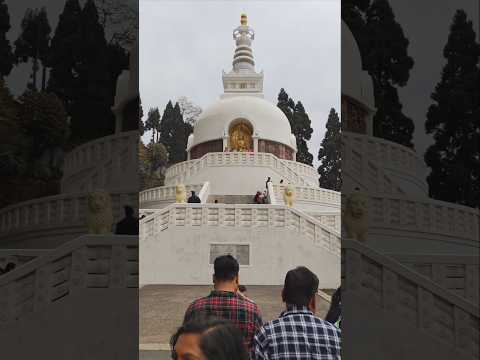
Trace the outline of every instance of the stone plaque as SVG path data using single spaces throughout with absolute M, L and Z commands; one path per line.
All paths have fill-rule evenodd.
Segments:
M 238 261 L 240 265 L 250 265 L 249 256 L 250 252 L 249 245 L 243 244 L 210 244 L 210 264 L 214 263 L 215 258 L 222 255 L 231 255 Z

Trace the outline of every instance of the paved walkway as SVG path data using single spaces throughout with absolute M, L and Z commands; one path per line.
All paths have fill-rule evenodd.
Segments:
M 185 309 L 194 299 L 208 294 L 211 290 L 210 286 L 161 285 L 160 285 L 153 285 L 140 288 L 140 350 L 158 350 L 159 346 L 162 350 L 165 350 L 171 336 L 182 322 Z M 281 300 L 281 286 L 247 286 L 247 291 L 246 295 L 258 304 L 262 312 L 264 321 L 272 320 L 277 317 L 284 307 L 284 305 Z M 321 297 L 317 297 L 317 315 L 323 318 L 328 310 L 330 304 Z M 141 359 L 148 359 L 156 352 L 148 352 L 142 351 Z

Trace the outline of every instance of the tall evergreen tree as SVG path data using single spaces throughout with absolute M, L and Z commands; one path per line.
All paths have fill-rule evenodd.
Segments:
M 77 61 L 78 75 L 78 87 L 75 94 L 76 98 L 71 114 L 72 143 L 80 143 L 112 133 L 114 128 L 114 117 L 110 108 L 113 104 L 113 97 L 110 71 L 109 66 L 109 55 L 103 28 L 99 22 L 97 10 L 93 0 L 87 0 L 80 16 L 80 43 Z
M 159 130 L 160 134 L 159 138 L 159 142 L 163 144 L 167 150 L 169 155 L 169 165 L 174 164 L 186 160 L 187 156 L 186 149 L 188 137 L 193 130 L 192 126 L 184 121 L 182 116 L 181 109 L 177 102 L 174 107 L 170 100 L 165 109 L 160 123 Z
M 431 96 L 434 103 L 429 107 L 425 126 L 428 134 L 433 134 L 435 143 L 429 147 L 425 155 L 426 164 L 431 168 L 431 173 L 427 178 L 430 196 L 441 200 L 458 203 L 478 208 L 480 204 L 480 95 L 479 85 L 480 83 L 479 66 L 480 46 L 476 41 L 472 23 L 467 17 L 463 10 L 457 10 L 450 28 L 450 33 L 443 54 L 447 61 L 442 73 L 441 79 Z
M 399 23 L 395 19 L 394 13 L 387 0 L 373 0 L 370 4 L 370 0 L 346 0 L 342 5 L 342 19 L 346 22 L 353 34 L 360 48 L 363 66 L 369 73 L 373 80 L 376 112 L 373 119 L 374 127 L 374 135 L 406 146 L 413 147 L 412 140 L 414 125 L 412 120 L 403 114 L 402 107 L 398 94 L 397 86 L 405 86 L 408 80 L 410 71 L 413 66 L 413 60 L 408 54 L 408 42 Z
M 402 108 L 395 85 L 400 86 L 405 86 L 414 63 L 407 50 L 410 42 L 405 37 L 402 29 L 396 19 L 388 0 L 374 0 L 366 12 L 366 22 L 362 42 L 366 51 L 363 55 L 364 66 L 372 77 L 374 85 L 375 103 L 377 110 L 373 120 L 374 124 L 374 135 L 409 147 L 413 146 L 411 142 L 414 129 L 413 121 L 402 113 Z
M 321 144 L 318 155 L 318 159 L 321 163 L 318 169 L 319 176 L 319 183 L 320 187 L 337 191 L 340 191 L 342 182 L 341 173 L 341 124 L 337 113 L 333 107 L 330 111 L 326 126 L 326 132 Z
M 282 87 L 278 96 L 278 101 L 277 105 L 286 116 L 289 121 L 293 133 L 296 139 L 297 147 L 297 152 L 296 161 L 311 165 L 313 160 L 313 155 L 308 150 L 307 140 L 310 140 L 313 131 L 311 127 L 311 122 L 302 104 L 299 100 L 296 105 L 292 98 L 290 98 Z
M 50 74 L 47 87 L 48 91 L 54 92 L 64 102 L 67 112 L 71 114 L 74 103 L 77 99 L 79 84 L 78 75 L 79 71 L 78 66 L 79 51 L 81 41 L 80 22 L 81 8 L 78 0 L 67 0 L 64 7 L 63 11 L 60 15 L 56 30 L 51 42 L 49 58 Z
M 46 66 L 48 59 L 50 40 L 50 33 L 51 31 L 45 7 L 41 9 L 27 9 L 21 24 L 21 32 L 19 37 L 15 42 L 15 56 L 18 62 L 26 62 L 32 59 L 32 81 L 30 87 L 35 90 L 38 89 L 37 84 L 37 74 L 41 63 L 43 67 L 42 86 L 42 90 L 45 90 L 46 73 Z
M 4 77 L 9 75 L 14 63 L 14 57 L 12 52 L 12 48 L 8 39 L 7 39 L 6 35 L 10 29 L 10 19 L 7 5 L 4 0 L 0 0 L 0 78 Z
M 308 165 L 312 165 L 313 156 L 308 149 L 307 140 L 310 140 L 313 130 L 311 127 L 311 122 L 308 115 L 305 111 L 303 104 L 299 100 L 294 108 L 293 119 L 293 127 L 292 129 L 297 141 L 297 154 L 296 159 L 297 161 Z
M 148 112 L 147 118 L 145 124 L 144 130 L 147 131 L 151 130 L 152 132 L 152 136 L 151 143 L 158 142 L 159 140 L 159 135 L 160 119 L 161 119 L 158 107 L 154 107 L 156 108 L 151 108 Z

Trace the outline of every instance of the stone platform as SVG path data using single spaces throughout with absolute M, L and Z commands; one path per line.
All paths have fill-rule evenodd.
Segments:
M 183 320 L 184 313 L 188 305 L 195 299 L 207 295 L 213 287 L 206 286 L 164 285 L 150 285 L 140 288 L 139 311 L 140 339 L 140 348 L 162 349 L 166 349 L 168 343 L 171 336 Z M 247 290 L 246 295 L 259 305 L 264 321 L 272 320 L 277 317 L 284 308 L 284 305 L 281 300 L 281 286 L 247 286 Z M 324 318 L 330 305 L 328 301 L 319 296 L 317 298 L 317 316 Z

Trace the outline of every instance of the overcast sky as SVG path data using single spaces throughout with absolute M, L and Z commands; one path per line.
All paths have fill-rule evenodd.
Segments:
M 246 12 L 250 26 L 255 30 L 256 35 L 252 45 L 257 71 L 264 70 L 264 91 L 266 99 L 276 104 L 279 91 L 282 86 L 294 100 L 302 102 L 312 122 L 313 133 L 310 145 L 310 151 L 316 160 L 320 143 L 325 131 L 325 125 L 331 106 L 339 111 L 340 103 L 340 0 L 285 1 L 173 1 L 140 0 L 140 92 L 145 115 L 149 108 L 158 106 L 161 112 L 169 100 L 174 100 L 181 96 L 186 96 L 203 108 L 218 100 L 223 91 L 221 70 L 230 71 L 235 45 L 231 32 L 240 24 L 240 14 Z

